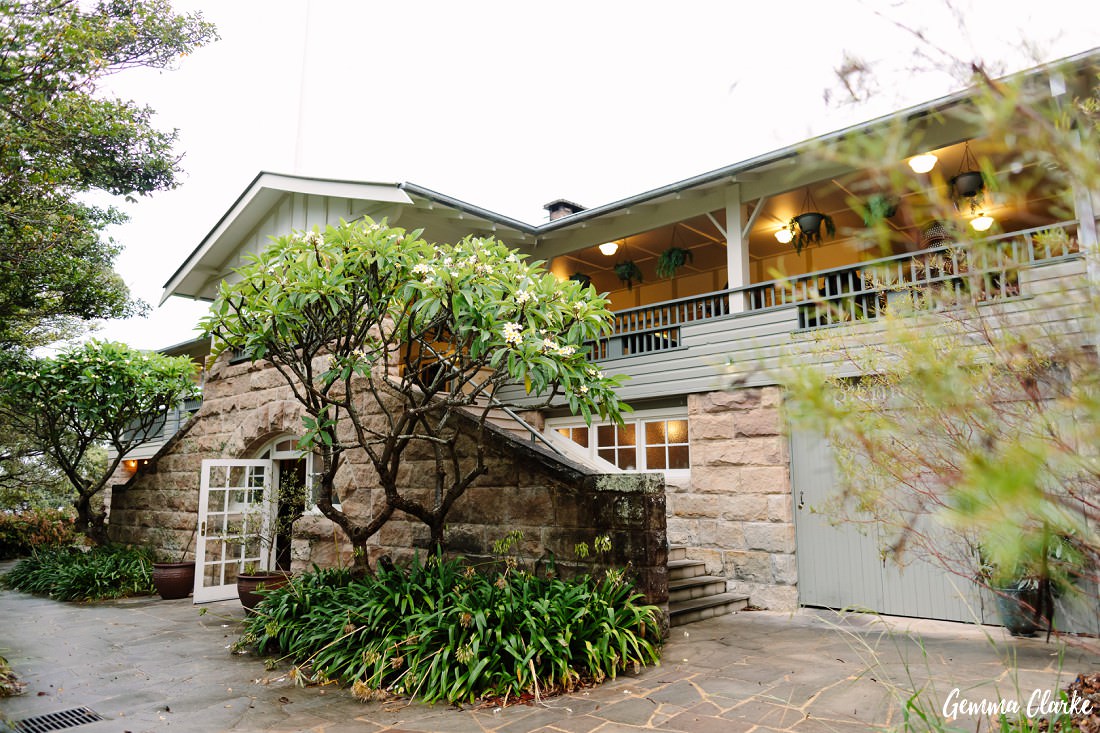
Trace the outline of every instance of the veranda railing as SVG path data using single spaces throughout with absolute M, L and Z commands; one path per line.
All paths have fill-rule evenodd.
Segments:
M 954 243 L 837 268 L 623 310 L 615 313 L 612 334 L 590 344 L 594 361 L 636 355 L 678 348 L 681 344 L 681 326 L 689 323 L 793 306 L 798 308 L 799 328 L 812 329 L 858 320 L 873 320 L 898 299 L 912 300 L 919 293 L 935 290 L 953 297 L 985 300 L 1019 296 L 1019 271 L 1032 265 L 1078 255 L 1075 221 L 1068 221 L 964 243 Z

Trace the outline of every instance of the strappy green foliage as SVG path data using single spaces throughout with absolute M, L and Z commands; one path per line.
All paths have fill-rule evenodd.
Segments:
M 486 575 L 464 565 L 461 560 L 444 560 L 436 555 L 424 564 L 416 559 L 408 569 L 383 570 L 374 578 L 354 579 L 344 570 L 314 570 L 269 593 L 247 625 L 241 643 L 263 653 L 279 653 L 296 665 L 294 677 L 301 681 L 338 680 L 353 687 L 354 695 L 366 699 L 386 693 L 453 702 L 507 695 L 511 697 L 570 690 L 585 682 L 597 682 L 627 669 L 659 662 L 658 608 L 644 604 L 620 572 L 612 571 L 600 580 L 585 575 L 572 580 L 538 577 L 513 569 Z

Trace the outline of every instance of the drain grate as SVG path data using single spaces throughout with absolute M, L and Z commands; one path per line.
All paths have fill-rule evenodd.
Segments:
M 66 729 L 104 720 L 106 719 L 87 707 L 82 707 L 74 709 L 6 722 L 14 732 L 21 733 L 44 733 Z

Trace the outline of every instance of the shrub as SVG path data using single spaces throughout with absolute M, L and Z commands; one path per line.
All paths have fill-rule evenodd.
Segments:
M 35 594 L 47 594 L 56 599 L 65 601 L 96 600 L 154 593 L 151 556 L 146 549 L 124 546 L 102 546 L 86 550 L 74 547 L 61 547 L 38 550 L 30 557 L 21 561 L 3 577 L 4 584 L 14 589 Z
M 13 696 L 21 694 L 25 686 L 17 677 L 4 657 L 0 656 L 0 698 L 9 696 Z
M 40 547 L 69 544 L 75 541 L 78 536 L 71 511 L 52 509 L 9 511 L 0 512 L 0 560 L 23 557 Z
M 460 560 L 443 560 L 437 556 L 423 564 L 416 558 L 409 569 L 379 570 L 377 577 L 357 579 L 345 571 L 318 570 L 295 577 L 289 585 L 267 592 L 255 615 L 248 619 L 239 646 L 253 646 L 261 653 L 274 649 L 299 666 L 293 671 L 299 682 L 335 680 L 352 685 L 353 694 L 364 700 L 386 692 L 421 697 L 427 701 L 472 701 L 480 697 L 515 697 L 573 690 L 581 682 L 598 682 L 623 670 L 659 662 L 658 608 L 640 603 L 640 598 L 615 570 L 599 581 L 586 575 L 572 580 L 540 578 L 512 569 L 491 577 L 464 566 Z

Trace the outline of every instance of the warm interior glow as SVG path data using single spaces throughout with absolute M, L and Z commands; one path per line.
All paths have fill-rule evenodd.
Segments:
M 930 153 L 920 154 L 909 159 L 908 163 L 912 170 L 917 173 L 926 173 L 932 170 L 936 164 L 938 159 L 934 154 Z
M 617 251 L 620 245 L 616 242 L 607 242 L 599 245 L 600 252 L 606 256 L 613 256 Z
M 138 465 L 138 460 L 125 460 L 124 463 L 126 470 L 130 472 L 136 472 Z
M 983 232 L 989 230 L 994 223 L 994 218 L 984 213 L 980 213 L 979 215 L 970 221 L 970 226 L 976 231 Z
M 775 232 L 775 237 L 777 241 L 783 244 L 786 244 L 791 242 L 793 238 L 793 234 L 788 227 L 783 227 Z

